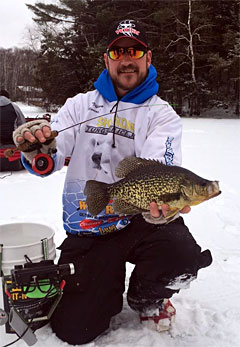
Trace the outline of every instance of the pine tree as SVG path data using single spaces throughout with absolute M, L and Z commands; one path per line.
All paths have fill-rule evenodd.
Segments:
M 144 23 L 150 47 L 153 52 L 153 64 L 159 73 L 157 79 L 160 85 L 159 95 L 173 104 L 176 109 L 181 115 L 188 99 L 188 107 L 186 115 L 199 115 L 202 109 L 228 97 L 229 91 L 235 101 L 238 97 L 239 89 L 238 69 L 239 65 L 239 29 L 239 0 L 169 0 L 153 1 L 141 0 L 137 1 L 95 0 L 59 0 L 58 5 L 38 3 L 34 6 L 28 5 L 35 15 L 35 19 L 42 35 L 41 48 L 38 60 L 38 80 L 45 92 L 50 103 L 63 104 L 67 97 L 93 89 L 93 83 L 104 68 L 103 56 L 106 46 L 108 29 L 113 22 L 128 18 L 139 20 Z M 227 68 L 229 80 L 222 80 Z

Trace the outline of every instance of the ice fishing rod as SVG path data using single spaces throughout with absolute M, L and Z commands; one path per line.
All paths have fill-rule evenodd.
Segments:
M 57 137 L 59 133 L 60 133 L 76 126 L 80 126 L 85 123 L 95 119 L 109 115 L 115 113 L 112 108 L 110 112 L 100 115 L 91 118 L 69 126 L 63 129 L 59 130 L 52 130 L 50 137 L 47 138 L 46 142 L 42 143 L 37 140 L 33 143 L 26 141 L 23 143 L 18 145 L 14 150 L 8 148 L 4 153 L 5 157 L 8 158 L 12 156 L 17 151 L 22 151 L 20 152 L 37 150 L 39 153 L 34 157 L 31 165 L 34 172 L 41 175 L 48 174 L 53 170 L 54 166 L 54 162 L 52 156 L 57 151 L 50 149 L 47 154 L 41 152 L 41 148 L 43 144 L 46 145 L 52 141 L 53 139 Z M 163 105 L 165 104 L 153 104 L 136 106 L 123 109 L 116 111 L 121 112 L 138 108 L 149 107 Z M 165 105 L 168 106 L 167 102 Z

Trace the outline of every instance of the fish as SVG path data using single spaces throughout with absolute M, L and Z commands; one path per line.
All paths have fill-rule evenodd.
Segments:
M 156 202 L 159 209 L 161 210 L 161 205 L 168 204 L 169 209 L 165 217 L 169 223 L 177 213 L 186 206 L 194 206 L 217 196 L 221 193 L 219 186 L 219 181 L 212 181 L 202 178 L 186 168 L 174 165 L 166 165 L 157 160 L 140 158 L 138 157 L 130 156 L 123 159 L 118 165 L 115 172 L 116 177 L 121 179 L 116 182 L 110 184 L 94 180 L 87 180 L 84 192 L 88 210 L 91 215 L 95 216 L 104 210 L 110 199 L 113 199 L 113 207 L 114 213 L 121 215 L 133 215 L 149 211 L 151 202 Z

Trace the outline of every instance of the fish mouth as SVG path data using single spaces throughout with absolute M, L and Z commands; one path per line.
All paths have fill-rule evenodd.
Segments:
M 219 181 L 214 181 L 212 182 L 207 187 L 207 191 L 210 196 L 217 196 L 214 194 L 220 195 L 218 194 L 220 190 L 219 189 Z
M 219 195 L 223 192 L 219 191 L 215 193 L 208 196 L 205 200 L 206 201 Z

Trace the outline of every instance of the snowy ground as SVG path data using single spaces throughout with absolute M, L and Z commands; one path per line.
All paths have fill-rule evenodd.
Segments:
M 198 243 L 205 249 L 209 248 L 212 252 L 214 262 L 209 268 L 200 270 L 198 278 L 191 285 L 189 289 L 183 290 L 171 299 L 177 310 L 176 321 L 170 333 L 157 333 L 144 328 L 139 324 L 137 314 L 130 309 L 125 301 L 123 310 L 114 320 L 112 330 L 86 346 L 91 347 L 234 347 L 240 347 L 240 216 L 240 181 L 239 177 L 240 169 L 240 124 L 240 120 L 200 119 L 183 119 L 183 166 L 206 178 L 213 180 L 219 180 L 222 194 L 218 197 L 193 208 L 191 212 L 184 217 L 185 221 Z M 1 189 L 0 200 L 0 224 L 15 222 L 33 222 L 42 223 L 52 226 L 55 230 L 55 242 L 58 246 L 65 236 L 61 221 L 61 196 L 66 169 L 44 179 L 32 176 L 25 171 L 16 172 L 0 180 Z M 36 331 L 38 341 L 36 347 L 68 346 L 55 336 L 48 325 Z M 15 335 L 5 335 L 4 330 L 0 327 L 0 336 L 1 346 L 14 340 Z M 41 110 L 35 110 L 25 107 L 26 116 L 41 115 Z M 129 263 L 126 283 L 133 267 Z M 26 346 L 23 341 L 19 341 L 14 346 L 22 347 Z M 8 173 L 0 173 L 1 177 Z

